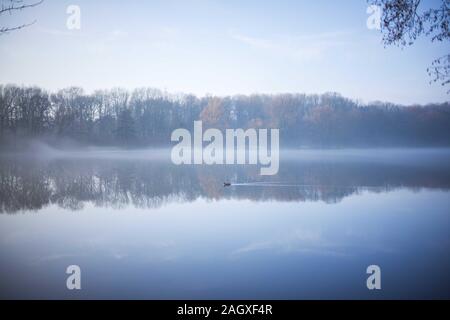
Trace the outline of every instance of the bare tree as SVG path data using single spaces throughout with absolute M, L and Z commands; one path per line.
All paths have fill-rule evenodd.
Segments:
M 24 0 L 0 0 L 1 3 L 0 8 L 0 16 L 6 14 L 10 14 L 40 5 L 44 1 L 42 0 L 31 2 Z M 9 27 L 0 26 L 0 35 L 4 34 L 8 32 L 18 30 L 30 26 L 36 22 L 36 20 L 31 22 Z
M 380 6 L 382 10 L 381 25 L 381 30 L 383 34 L 383 41 L 385 45 L 397 45 L 402 47 L 412 45 L 418 37 L 423 35 L 431 38 L 431 42 L 441 42 L 450 40 L 450 0 L 441 0 L 439 7 L 426 8 L 420 12 L 421 0 L 368 0 L 370 4 Z M 431 83 L 439 81 L 444 86 L 450 84 L 450 53 L 435 59 L 427 70 L 428 74 L 432 77 Z

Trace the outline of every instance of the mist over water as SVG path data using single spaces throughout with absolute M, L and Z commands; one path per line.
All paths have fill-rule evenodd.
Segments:
M 366 190 L 379 193 L 404 188 L 412 190 L 429 189 L 449 190 L 450 186 L 450 153 L 449 149 L 335 150 L 282 150 L 280 169 L 276 176 L 261 176 L 257 165 L 174 165 L 170 160 L 170 149 L 119 150 L 108 148 L 95 148 L 61 151 L 47 147 L 37 155 L 19 157 L 12 155 L 0 157 L 0 170 L 2 178 L 0 212 L 14 212 L 23 209 L 38 209 L 54 203 L 64 206 L 80 207 L 89 202 L 104 206 L 131 205 L 150 208 L 172 201 L 190 202 L 201 198 L 210 199 L 249 199 L 259 201 L 321 201 L 335 203 L 349 196 Z M 225 182 L 230 183 L 230 187 L 223 187 Z

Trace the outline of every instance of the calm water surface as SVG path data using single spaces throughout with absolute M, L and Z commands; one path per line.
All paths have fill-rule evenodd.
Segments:
M 277 176 L 260 176 L 258 166 L 173 166 L 162 151 L 102 152 L 59 154 L 38 158 L 0 156 L 0 298 L 122 298 L 229 299 L 418 298 L 450 298 L 450 150 L 341 150 L 282 152 L 280 170 Z M 66 290 L 66 267 L 73 264 L 80 265 L 82 273 L 82 289 L 77 291 Z M 366 267 L 372 264 L 380 265 L 382 273 L 382 290 L 369 291 L 366 286 Z M 233 186 L 223 187 L 223 181 L 231 181 Z

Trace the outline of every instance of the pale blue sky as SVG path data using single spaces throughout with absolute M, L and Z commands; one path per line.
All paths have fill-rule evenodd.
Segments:
M 131 89 L 136 87 L 149 86 L 176 92 L 223 95 L 235 94 L 295 92 L 308 93 L 339 92 L 345 96 L 366 102 L 380 100 L 405 104 L 449 101 L 449 96 L 439 84 L 430 84 L 426 69 L 436 57 L 446 54 L 450 48 L 448 43 L 430 44 L 428 39 L 420 40 L 413 46 L 402 50 L 395 47 L 384 48 L 379 31 L 367 29 L 366 0 L 333 1 L 221 1 L 217 0 L 171 1 L 101 1 L 84 0 L 74 1 L 46 0 L 42 6 L 15 15 L 0 18 L 1 25 L 15 24 L 38 19 L 37 23 L 29 28 L 0 37 L 0 83 L 11 83 L 41 86 L 51 90 L 73 85 L 81 86 L 88 91 L 119 86 Z M 81 30 L 66 29 L 67 5 L 78 4 L 81 9 Z

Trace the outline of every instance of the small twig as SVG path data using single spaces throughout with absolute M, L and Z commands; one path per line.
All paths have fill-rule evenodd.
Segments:
M 40 5 L 45 0 L 41 0 L 37 2 L 29 4 L 23 4 L 19 6 L 14 6 L 14 3 L 22 3 L 22 1 L 17 1 L 11 0 L 11 5 L 7 7 L 4 6 L 4 4 L 2 4 L 2 8 L 0 10 L 0 15 L 3 13 L 7 12 L 11 13 L 13 11 L 19 11 L 28 8 L 34 7 Z

